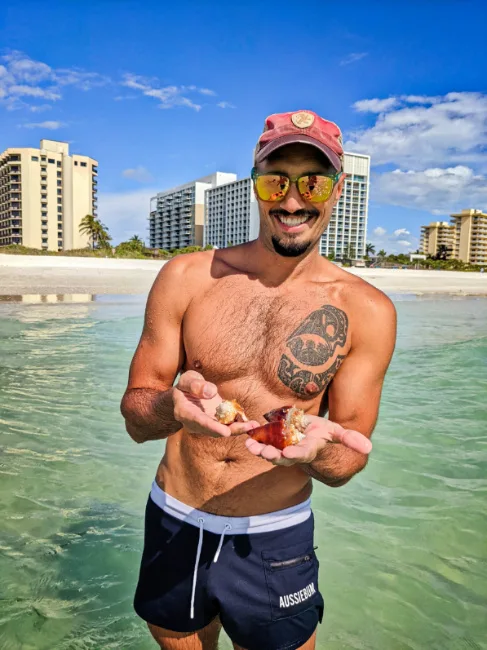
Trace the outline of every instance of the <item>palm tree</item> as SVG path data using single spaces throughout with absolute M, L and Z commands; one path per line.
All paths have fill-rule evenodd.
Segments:
M 375 254 L 375 246 L 370 242 L 369 241 L 366 245 L 366 256 L 369 257 L 369 255 L 372 256 Z
M 108 228 L 92 215 L 87 214 L 81 221 L 79 225 L 79 233 L 88 235 L 91 240 L 93 250 L 97 242 L 102 247 L 106 247 L 111 239 L 111 237 L 108 232 Z
M 129 241 L 135 244 L 139 245 L 144 243 L 142 239 L 137 235 L 136 234 L 132 236 Z
M 91 239 L 92 247 L 94 250 L 96 237 L 97 227 L 97 219 L 92 215 L 88 214 L 84 217 L 83 217 L 79 225 L 79 233 L 88 235 L 89 239 Z
M 383 259 L 383 258 L 387 257 L 387 254 L 385 250 L 383 249 L 381 249 L 377 254 L 378 257 Z
M 343 252 L 343 258 L 351 260 L 355 259 L 356 255 L 355 247 L 350 243 L 349 243 L 344 247 Z
M 440 244 L 438 247 L 437 252 L 435 256 L 435 259 L 440 260 L 446 260 L 450 257 L 451 251 L 452 249 L 447 246 L 444 244 Z

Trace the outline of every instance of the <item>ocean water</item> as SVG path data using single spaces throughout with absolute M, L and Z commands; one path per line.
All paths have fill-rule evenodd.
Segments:
M 164 443 L 134 444 L 125 433 L 118 405 L 125 386 L 128 366 L 141 329 L 144 301 L 138 297 L 111 297 L 96 301 L 84 296 L 61 302 L 61 297 L 42 298 L 38 304 L 0 303 L 0 649 L 5 650 L 80 650 L 91 649 L 148 650 L 154 647 L 142 622 L 134 615 L 131 605 L 142 545 L 143 509 Z M 487 646 L 487 299 L 437 299 L 396 296 L 400 328 L 397 348 L 385 385 L 379 422 L 374 435 L 374 453 L 366 470 L 346 486 L 336 490 L 317 484 L 313 495 L 320 576 L 327 611 L 317 639 L 319 650 L 469 650 Z M 232 647 L 222 636 L 221 649 Z

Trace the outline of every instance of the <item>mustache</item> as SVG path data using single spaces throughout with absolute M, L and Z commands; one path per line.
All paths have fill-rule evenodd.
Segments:
M 301 209 L 294 212 L 290 212 L 281 208 L 273 208 L 269 210 L 269 215 L 279 217 L 304 217 L 308 218 L 315 217 L 319 217 L 320 213 L 317 209 Z

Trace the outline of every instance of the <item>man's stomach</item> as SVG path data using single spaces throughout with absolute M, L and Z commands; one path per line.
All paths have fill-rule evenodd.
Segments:
M 163 490 L 175 498 L 190 506 L 213 514 L 231 516 L 248 516 L 268 513 L 296 505 L 309 497 L 312 489 L 310 477 L 298 466 L 284 467 L 275 466 L 262 458 L 253 456 L 245 446 L 246 435 L 221 438 L 190 434 L 182 430 L 167 439 L 166 451 L 157 471 L 156 481 Z

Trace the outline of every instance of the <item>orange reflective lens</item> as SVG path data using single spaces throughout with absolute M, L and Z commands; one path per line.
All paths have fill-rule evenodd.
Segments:
M 307 200 L 313 202 L 324 202 L 330 197 L 333 189 L 333 180 L 331 177 L 320 175 L 311 175 L 309 176 L 303 176 L 298 179 L 297 184 L 300 194 Z
M 293 179 L 281 174 L 260 174 L 256 173 L 253 176 L 257 194 L 261 200 L 268 201 L 281 201 L 286 195 L 289 190 L 291 181 L 296 182 L 298 190 L 302 197 L 306 200 L 312 202 L 324 202 L 328 200 L 332 194 L 334 183 L 337 177 L 331 177 L 323 175 L 306 175 Z
M 290 182 L 288 177 L 277 174 L 262 174 L 255 177 L 255 185 L 257 193 L 260 199 L 266 201 L 279 201 L 283 199 L 289 190 Z

